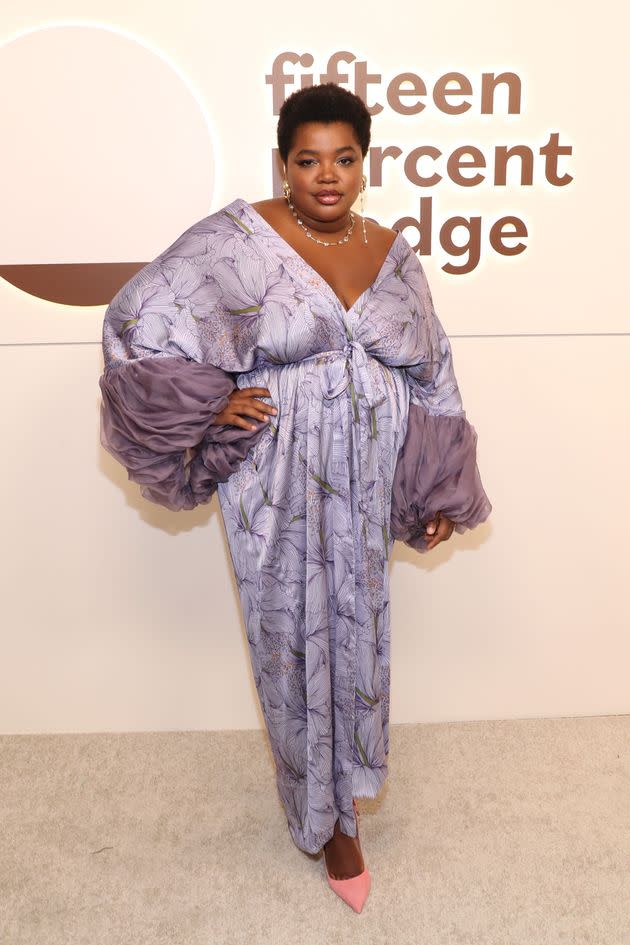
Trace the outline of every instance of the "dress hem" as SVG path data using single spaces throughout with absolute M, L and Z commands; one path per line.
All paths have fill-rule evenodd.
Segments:
M 364 766 L 356 765 L 353 770 L 353 789 L 352 794 L 353 798 L 376 798 L 380 792 L 388 776 L 388 771 L 387 762 L 388 756 L 386 756 L 386 763 L 378 776 L 378 784 L 373 790 L 369 791 L 365 786 L 355 788 L 354 783 L 355 777 L 355 773 Z M 322 852 L 324 845 L 334 836 L 334 822 L 332 829 L 324 835 L 324 838 L 316 849 L 311 848 L 298 841 L 289 821 L 287 821 L 291 837 L 298 848 L 304 852 L 312 855 L 316 855 Z M 355 822 L 355 833 L 347 833 L 342 828 L 341 832 L 348 836 L 357 837 L 356 820 Z M 335 817 L 335 822 L 339 818 Z

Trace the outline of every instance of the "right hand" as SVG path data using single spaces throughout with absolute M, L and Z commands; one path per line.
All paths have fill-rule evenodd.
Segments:
M 264 422 L 268 420 L 270 415 L 278 414 L 276 408 L 256 399 L 257 396 L 271 397 L 270 391 L 266 388 L 259 387 L 237 388 L 229 394 L 229 402 L 225 409 L 215 416 L 213 422 L 215 424 L 231 424 L 249 430 L 254 430 L 258 428 L 258 424 L 253 424 L 241 417 L 252 417 Z

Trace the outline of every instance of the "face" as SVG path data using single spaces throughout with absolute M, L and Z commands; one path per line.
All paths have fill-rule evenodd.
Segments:
M 363 172 L 363 155 L 352 125 L 345 122 L 309 122 L 297 126 L 292 145 L 287 157 L 286 174 L 292 193 L 291 201 L 305 222 L 311 221 L 331 225 L 344 225 L 349 211 L 359 195 Z

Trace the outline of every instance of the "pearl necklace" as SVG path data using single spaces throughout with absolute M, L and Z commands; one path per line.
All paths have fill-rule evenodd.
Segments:
M 355 222 L 355 217 L 351 210 L 350 212 L 351 223 L 344 237 L 336 241 L 325 241 L 317 238 L 311 234 L 304 223 L 300 219 L 289 197 L 287 196 L 287 203 L 298 224 L 304 231 L 307 237 L 319 244 L 325 246 L 339 245 L 348 242 L 354 228 Z

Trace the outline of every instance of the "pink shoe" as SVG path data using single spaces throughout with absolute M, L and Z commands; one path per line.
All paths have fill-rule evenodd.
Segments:
M 355 912 L 360 913 L 367 898 L 371 885 L 371 876 L 367 867 L 358 875 L 345 879 L 339 880 L 331 877 L 326 866 L 327 879 L 329 885 L 334 892 L 352 908 Z M 357 822 L 357 838 L 358 836 L 358 828 L 359 814 L 357 804 L 353 797 L 353 805 Z

